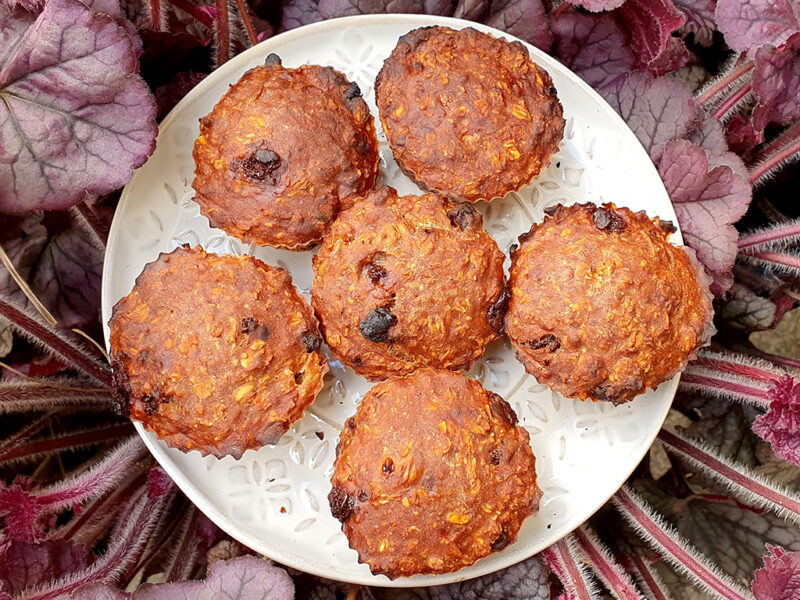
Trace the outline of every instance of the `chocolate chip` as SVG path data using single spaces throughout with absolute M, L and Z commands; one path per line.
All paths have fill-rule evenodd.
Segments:
M 510 541 L 508 536 L 505 531 L 501 531 L 501 532 L 491 546 L 491 550 L 495 552 L 502 550 L 507 547 Z
M 357 83 L 351 82 L 345 94 L 346 99 L 351 100 L 362 96 L 362 93 Z
M 533 349 L 546 349 L 552 353 L 556 351 L 561 347 L 559 338 L 552 334 L 547 334 L 534 340 L 523 342 L 523 344 Z
M 498 448 L 494 448 L 489 451 L 490 464 L 496 466 L 500 464 L 502 456 L 502 452 Z
M 626 227 L 626 221 L 616 212 L 600 207 L 595 210 L 592 217 L 594 224 L 599 229 L 611 233 L 618 233 L 624 231 Z
M 357 497 L 359 502 L 363 502 L 369 499 L 369 493 L 366 489 L 361 489 L 358 493 Z
M 334 486 L 328 496 L 329 503 L 333 517 L 344 523 L 351 516 L 353 511 L 357 508 L 358 504 L 355 498 L 351 497 L 341 486 Z
M 200 124 L 201 122 L 202 127 L 207 128 L 211 127 L 212 123 L 212 120 L 207 116 L 200 119 Z
M 508 403 L 502 397 L 495 393 L 489 392 L 489 402 L 492 413 L 498 418 L 510 425 L 515 426 L 518 421 L 516 414 Z
M 359 329 L 363 337 L 374 342 L 385 342 L 388 338 L 388 333 L 389 329 L 397 324 L 397 317 L 384 307 L 378 307 L 370 310 L 367 316 L 359 324 Z
M 271 150 L 262 148 L 251 151 L 246 157 L 235 164 L 243 174 L 251 180 L 262 181 L 264 180 L 281 166 L 281 160 L 278 154 Z
M 394 466 L 393 462 L 391 458 L 386 458 L 381 468 L 382 473 L 385 475 L 391 474 L 394 470 Z
M 481 217 L 473 207 L 467 204 L 460 204 L 448 211 L 447 215 L 452 226 L 457 227 L 462 231 L 466 230 L 469 226 L 479 222 Z
M 320 346 L 322 340 L 316 335 L 311 332 L 303 332 L 302 338 L 302 342 L 307 352 L 310 353 L 316 351 Z
M 510 292 L 505 284 L 497 300 L 488 308 L 487 313 L 488 322 L 491 328 L 499 334 L 503 334 L 505 323 L 505 317 L 510 297 Z
M 669 233 L 673 233 L 677 231 L 677 229 L 673 223 L 668 220 L 659 220 L 658 225 L 661 229 Z
M 279 55 L 275 53 L 271 53 L 265 58 L 264 63 L 267 66 L 281 66 L 281 59 Z

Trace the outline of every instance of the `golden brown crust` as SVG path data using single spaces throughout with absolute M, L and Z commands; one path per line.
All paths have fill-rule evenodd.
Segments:
M 505 309 L 503 255 L 492 238 L 483 229 L 481 215 L 469 205 L 452 203 L 435 194 L 398 197 L 396 190 L 385 188 L 371 194 L 340 215 L 331 228 L 314 260 L 312 304 L 319 317 L 325 338 L 334 354 L 358 373 L 374 380 L 407 373 L 424 366 L 457 369 L 466 367 L 483 354 L 486 344 L 499 337 Z
M 265 65 L 250 70 L 228 90 L 209 115 L 200 120 L 201 133 L 194 145 L 196 200 L 212 225 L 246 242 L 292 249 L 304 249 L 318 242 L 337 213 L 374 186 L 379 158 L 374 122 L 357 86 L 331 67 L 305 65 L 295 69 L 283 68 L 276 55 L 270 55 Z
M 252 257 L 217 256 L 184 246 L 149 263 L 137 279 L 133 291 L 114 306 L 109 336 L 117 399 L 122 409 L 171 446 L 183 451 L 198 450 L 203 454 L 240 457 L 245 450 L 275 443 L 294 421 L 298 420 L 320 390 L 328 365 L 319 348 L 321 342 L 316 319 L 284 269 L 272 267 Z
M 713 311 L 705 278 L 684 248 L 672 246 L 667 239 L 674 230 L 673 224 L 609 205 L 584 204 L 567 207 L 560 206 L 520 238 L 520 247 L 512 256 L 509 284 L 511 294 L 505 328 L 525 369 L 540 381 L 568 397 L 624 403 L 665 381 L 682 369 L 698 348 L 708 343 Z
M 535 461 L 527 432 L 516 424 L 516 414 L 500 396 L 486 391 L 478 382 L 455 372 L 422 369 L 407 377 L 388 380 L 373 387 L 343 429 L 337 451 L 329 501 L 333 515 L 341 521 L 351 547 L 358 551 L 360 561 L 369 564 L 372 572 L 393 578 L 455 571 L 513 543 L 524 520 L 537 509 L 541 494 L 536 481 Z
M 384 64 L 376 80 L 376 100 L 384 130 L 397 163 L 409 177 L 425 189 L 441 192 L 454 199 L 473 202 L 501 197 L 528 184 L 548 165 L 562 138 L 564 125 L 561 106 L 550 76 L 531 60 L 528 50 L 520 42 L 509 42 L 469 28 L 458 30 L 436 26 L 416 29 L 401 37 L 396 47 Z

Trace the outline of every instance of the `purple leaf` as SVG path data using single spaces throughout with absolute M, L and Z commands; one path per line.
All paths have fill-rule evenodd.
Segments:
M 786 311 L 787 307 L 780 305 L 771 299 L 759 295 L 749 288 L 739 283 L 734 283 L 730 290 L 730 297 L 722 306 L 719 313 L 720 318 L 730 327 L 748 332 L 757 331 L 764 331 L 773 329 Z
M 385 600 L 531 600 L 549 600 L 550 596 L 547 571 L 538 557 L 533 557 L 507 568 L 482 577 L 452 584 L 407 590 L 396 589 L 385 596 Z
M 800 30 L 797 13 L 790 0 L 718 0 L 715 12 L 715 18 L 720 31 L 724 34 L 728 46 L 735 50 L 742 52 L 746 50 L 755 49 L 767 43 L 776 46 L 783 43 L 794 33 Z
M 554 52 L 559 60 L 581 77 L 586 83 L 595 88 L 601 88 L 620 76 L 631 71 L 635 62 L 635 57 L 627 46 L 628 38 L 612 15 L 587 15 L 569 11 L 562 11 L 551 16 L 550 26 L 555 38 Z
M 684 24 L 685 18 L 676 8 L 671 0 L 627 0 L 616 12 L 626 30 L 630 32 L 631 38 L 630 45 L 637 58 L 639 68 L 643 68 L 656 59 L 666 50 L 671 34 Z
M 19 9 L 10 12 L 0 7 L 0 46 L 6 53 L 0 57 L 0 98 L 4 99 L 0 107 L 0 210 L 19 213 L 33 209 L 65 208 L 74 204 L 89 194 L 105 194 L 127 183 L 134 168 L 143 164 L 155 146 L 155 105 L 153 97 L 143 80 L 136 74 L 137 64 L 134 45 L 130 36 L 110 17 L 95 13 L 76 0 L 51 0 L 33 24 L 29 14 Z
M 654 162 L 658 163 L 668 141 L 687 137 L 695 120 L 696 109 L 692 100 L 692 94 L 682 83 L 669 77 L 655 78 L 649 74 L 635 72 L 626 77 L 619 77 L 600 91 L 607 101 L 624 119 L 647 151 Z
M 686 19 L 684 26 L 679 30 L 683 33 L 694 33 L 694 40 L 697 44 L 707 47 L 712 45 L 713 41 L 713 33 L 716 29 L 715 20 L 715 12 L 716 0 L 673 0 L 674 4 L 680 13 L 682 13 Z
M 499 29 L 528 42 L 544 51 L 548 51 L 552 45 L 553 37 L 549 30 L 547 17 L 541 0 L 494 0 L 492 4 L 489 18 L 484 22 L 489 26 Z
M 459 0 L 453 15 L 454 17 L 459 18 L 476 21 L 480 21 L 485 17 L 489 10 L 490 0 Z
M 800 467 L 800 383 L 789 375 L 785 375 L 770 385 L 769 392 L 772 399 L 767 413 L 758 417 L 753 424 L 753 431 L 763 439 L 771 444 L 774 452 L 780 457 Z
M 609 11 L 618 8 L 624 4 L 625 0 L 567 0 L 572 4 L 580 6 L 592 12 L 596 12 Z
M 733 226 L 745 213 L 752 197 L 752 191 L 748 182 L 726 165 L 721 165 L 710 168 L 707 154 L 703 149 L 685 140 L 676 140 L 668 143 L 659 164 L 659 172 L 669 193 L 674 206 L 687 244 L 694 248 L 700 261 L 714 278 L 712 290 L 717 296 L 722 295 L 732 284 L 731 270 L 735 260 L 738 234 Z
M 207 76 L 207 74 L 194 71 L 180 72 L 168 83 L 160 87 L 155 90 L 155 96 L 158 109 L 158 120 L 163 119 L 175 105 L 199 83 Z
M 197 600 L 214 600 L 218 598 L 228 598 L 232 600 L 292 600 L 294 596 L 294 587 L 291 579 L 285 571 L 265 560 L 250 556 L 242 556 L 231 560 L 217 562 L 210 568 L 206 580 L 154 585 L 148 584 L 141 587 L 133 596 L 133 600 L 170 600 L 181 597 Z
M 662 54 L 647 64 L 647 70 L 651 73 L 657 76 L 661 76 L 681 68 L 687 64 L 690 58 L 688 49 L 684 43 L 680 38 L 670 37 L 666 48 Z
M 755 128 L 751 117 L 737 112 L 725 123 L 725 130 L 726 140 L 731 150 L 735 152 L 743 153 L 751 149 L 764 141 L 763 129 L 759 131 Z
M 786 125 L 800 117 L 800 34 L 792 36 L 783 48 L 779 49 L 769 45 L 761 47 L 755 54 L 755 67 L 752 78 L 753 94 L 756 104 L 752 115 L 754 128 L 760 132 L 770 123 Z
M 2 245 L 20 274 L 29 284 L 36 297 L 52 312 L 61 326 L 66 328 L 81 327 L 96 319 L 99 308 L 103 260 L 103 251 L 95 245 L 86 231 L 67 220 L 64 228 L 64 219 L 51 219 L 55 232 L 51 235 L 44 224 L 41 213 L 20 218 L 8 218 L 4 227 L 0 232 L 0 240 L 6 239 Z M 4 268 L 0 273 L 0 290 L 21 304 L 28 305 L 28 300 Z
M 725 165 L 730 167 L 733 173 L 746 180 L 749 176 L 747 168 L 741 158 L 736 154 L 729 151 L 723 126 L 718 119 L 709 116 L 698 110 L 698 120 L 695 128 L 688 137 L 689 141 L 703 148 L 707 154 L 710 167 Z
M 319 13 L 318 0 L 290 0 L 284 2 L 282 10 L 281 30 L 290 30 L 305 25 L 320 21 L 322 18 Z
M 318 7 L 320 17 L 324 20 L 339 17 L 364 14 L 385 13 L 423 13 L 425 9 L 423 0 L 319 0 Z
M 800 597 L 800 552 L 787 552 L 782 548 L 767 544 L 768 555 L 763 557 L 764 568 L 756 570 L 752 588 L 756 600 L 791 600 Z
M 0 589 L 7 593 L 18 594 L 27 587 L 31 587 L 62 576 L 73 571 L 86 567 L 90 554 L 84 546 L 61 541 L 47 541 L 37 544 L 13 541 L 4 554 L 0 554 Z

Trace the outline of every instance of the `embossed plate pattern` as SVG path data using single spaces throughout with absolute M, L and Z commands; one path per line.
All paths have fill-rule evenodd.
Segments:
M 516 544 L 457 573 L 395 580 L 373 576 L 349 547 L 338 522 L 331 516 L 326 499 L 338 433 L 345 419 L 353 413 L 370 384 L 334 360 L 324 389 L 306 414 L 275 446 L 245 453 L 241 460 L 219 459 L 171 450 L 137 424 L 137 429 L 156 458 L 193 502 L 224 530 L 248 546 L 284 564 L 325 577 L 370 585 L 413 586 L 441 584 L 482 575 L 518 562 L 557 541 L 595 512 L 630 474 L 650 446 L 666 414 L 677 385 L 677 378 L 621 407 L 568 400 L 526 375 L 507 341 L 497 341 L 468 373 L 508 400 L 531 435 L 543 497 L 540 512 L 526 521 Z M 311 252 L 297 253 L 246 245 L 209 226 L 192 199 L 192 145 L 198 133 L 198 119 L 209 112 L 229 85 L 272 52 L 278 53 L 286 66 L 313 63 L 333 66 L 358 83 L 378 123 L 373 86 L 376 74 L 401 35 L 416 27 L 437 24 L 459 28 L 468 25 L 466 21 L 415 15 L 375 15 L 346 18 L 314 24 L 271 38 L 230 61 L 195 88 L 161 124 L 157 150 L 126 187 L 113 222 L 106 255 L 103 286 L 103 319 L 107 322 L 115 302 L 128 293 L 144 264 L 184 243 L 199 244 L 216 253 L 252 254 L 268 263 L 289 268 L 298 287 L 307 296 L 311 280 Z M 627 126 L 601 98 L 560 63 L 531 47 L 533 58 L 550 73 L 557 88 L 567 122 L 564 140 L 550 167 L 530 186 L 490 205 L 479 204 L 487 229 L 504 251 L 542 215 L 545 207 L 560 202 L 612 202 L 677 222 L 669 198 L 649 158 Z M 381 132 L 381 180 L 406 194 L 419 190 L 399 172 Z M 504 37 L 500 31 L 469 23 L 473 27 Z

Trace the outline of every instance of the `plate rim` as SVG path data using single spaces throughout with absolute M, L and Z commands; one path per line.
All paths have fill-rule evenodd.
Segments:
M 159 124 L 159 132 L 170 127 L 182 111 L 205 95 L 205 88 L 211 84 L 210 78 L 224 78 L 226 73 L 244 71 L 253 60 L 277 46 L 328 31 L 362 26 L 407 25 L 411 28 L 438 25 L 460 28 L 469 27 L 503 38 L 523 43 L 533 56 L 535 62 L 544 62 L 548 71 L 557 70 L 585 93 L 606 113 L 603 117 L 612 121 L 616 131 L 640 148 L 647 160 L 646 168 L 661 181 L 656 168 L 644 147 L 624 120 L 600 95 L 569 68 L 542 50 L 506 32 L 477 22 L 451 17 L 420 14 L 389 13 L 347 16 L 313 23 L 280 33 L 246 50 L 213 71 L 176 104 Z M 555 536 L 544 536 L 545 544 L 531 544 L 532 549 L 508 554 L 508 558 L 487 569 L 473 568 L 482 561 L 476 562 L 468 576 L 463 574 L 464 569 L 450 573 L 418 576 L 390 580 L 384 576 L 344 576 L 329 566 L 319 565 L 316 561 L 306 562 L 282 555 L 279 549 L 275 552 L 264 552 L 263 540 L 242 528 L 218 509 L 161 447 L 156 437 L 145 430 L 141 422 L 133 421 L 134 427 L 150 452 L 179 488 L 203 514 L 233 538 L 281 564 L 319 577 L 349 583 L 379 587 L 406 588 L 439 586 L 481 577 L 504 569 L 526 560 L 570 534 L 603 507 L 619 488 L 597 502 L 581 522 Z M 133 194 L 127 183 L 121 194 L 109 232 L 104 260 L 101 293 L 101 316 L 106 347 L 109 351 L 108 322 L 112 313 L 110 282 L 112 243 L 121 232 L 120 210 Z M 668 400 L 663 401 L 661 412 L 644 437 L 645 441 L 619 487 L 624 484 L 651 448 L 673 402 L 680 378 L 679 374 L 661 385 Z M 684 244 L 679 224 L 675 218 L 676 229 L 674 243 Z M 674 212 L 674 207 L 662 182 L 658 189 Z

